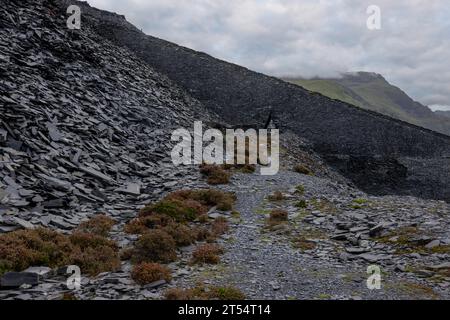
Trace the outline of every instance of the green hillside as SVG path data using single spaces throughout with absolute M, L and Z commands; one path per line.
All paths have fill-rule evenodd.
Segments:
M 411 99 L 407 94 L 397 87 L 392 85 L 388 82 L 380 75 L 373 73 L 360 72 L 352 74 L 347 74 L 338 79 L 311 79 L 285 78 L 284 80 L 301 86 L 308 90 L 320 93 L 331 98 L 340 100 L 356 106 L 374 111 L 417 125 L 450 135 L 450 119 L 441 115 L 434 113 L 427 107 Z

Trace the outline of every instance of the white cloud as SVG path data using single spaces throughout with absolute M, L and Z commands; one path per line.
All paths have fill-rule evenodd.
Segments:
M 149 34 L 208 53 L 214 56 L 258 71 L 277 76 L 283 75 L 312 77 L 316 76 L 329 77 L 344 72 L 361 70 L 381 73 L 391 82 L 403 89 L 415 99 L 428 105 L 450 105 L 450 69 L 447 61 L 450 54 L 450 42 L 448 36 L 450 32 L 450 7 L 447 0 L 323 0 L 319 2 L 315 0 L 89 0 L 90 4 L 99 8 L 125 14 L 128 20 Z M 382 30 L 369 31 L 366 26 L 367 15 L 366 8 L 373 3 L 381 8 L 382 20 Z

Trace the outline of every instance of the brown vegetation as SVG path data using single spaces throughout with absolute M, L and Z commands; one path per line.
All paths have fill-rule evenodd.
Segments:
M 205 244 L 196 248 L 192 255 L 192 263 L 197 264 L 216 264 L 220 262 L 220 257 L 219 255 L 223 253 L 223 249 L 218 245 L 210 244 Z
M 230 181 L 231 174 L 226 171 L 225 171 L 223 167 L 218 165 L 212 165 L 204 164 L 200 166 L 200 171 L 207 179 L 208 184 L 213 185 L 219 185 L 228 184 Z
M 71 235 L 64 235 L 52 230 L 41 228 L 33 230 L 22 230 L 0 235 L 0 274 L 9 271 L 20 271 L 34 265 L 48 266 L 53 268 L 68 265 L 78 265 L 83 273 L 89 275 L 94 276 L 102 272 L 117 270 L 120 266 L 120 262 L 116 243 L 100 235 L 83 231 L 77 230 Z M 93 228 L 94 232 L 98 232 L 98 228 Z M 88 223 L 86 225 L 93 225 Z M 100 231 L 104 230 L 102 227 Z
M 309 168 L 303 165 L 297 165 L 294 167 L 294 171 L 300 174 L 307 175 L 312 175 L 313 173 Z
M 133 267 L 131 274 L 132 279 L 137 283 L 141 285 L 145 285 L 161 280 L 165 280 L 166 282 L 170 282 L 172 278 L 170 269 L 164 266 L 157 263 L 142 263 Z
M 176 243 L 174 239 L 166 232 L 162 230 L 150 230 L 143 235 L 142 235 L 136 243 L 132 257 L 132 261 L 136 263 L 145 262 L 150 262 L 169 263 L 175 261 L 177 257 L 176 250 Z

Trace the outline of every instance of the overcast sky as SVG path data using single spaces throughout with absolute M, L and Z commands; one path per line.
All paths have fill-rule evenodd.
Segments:
M 402 89 L 415 99 L 424 104 L 450 110 L 450 0 L 251 0 L 87 0 L 92 6 L 122 14 L 131 22 L 146 33 L 198 50 L 206 52 L 216 57 L 274 76 L 334 77 L 344 72 L 355 71 L 369 71 L 382 74 L 389 81 Z M 378 5 L 381 10 L 381 30 L 368 30 L 366 23 L 369 16 L 366 11 L 369 5 Z

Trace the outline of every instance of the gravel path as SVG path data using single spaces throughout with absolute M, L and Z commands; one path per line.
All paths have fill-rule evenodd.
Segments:
M 231 236 L 222 243 L 226 249 L 222 265 L 206 270 L 201 281 L 218 285 L 233 285 L 241 289 L 249 299 L 405 299 L 446 297 L 438 293 L 430 293 L 427 288 L 417 287 L 414 283 L 399 277 L 394 273 L 383 274 L 382 290 L 368 290 L 367 285 L 367 268 L 371 263 L 359 260 L 342 262 L 334 258 L 336 247 L 312 254 L 302 252 L 294 248 L 286 235 L 282 232 L 274 233 L 264 232 L 265 215 L 259 212 L 262 206 L 267 205 L 266 197 L 275 191 L 286 191 L 302 184 L 309 195 L 333 197 L 346 195 L 357 196 L 365 195 L 362 193 L 323 179 L 301 175 L 290 172 L 283 172 L 274 177 L 266 177 L 258 175 L 235 175 L 233 184 L 224 188 L 236 192 L 238 199 L 235 209 L 241 213 L 241 221 L 235 224 Z

